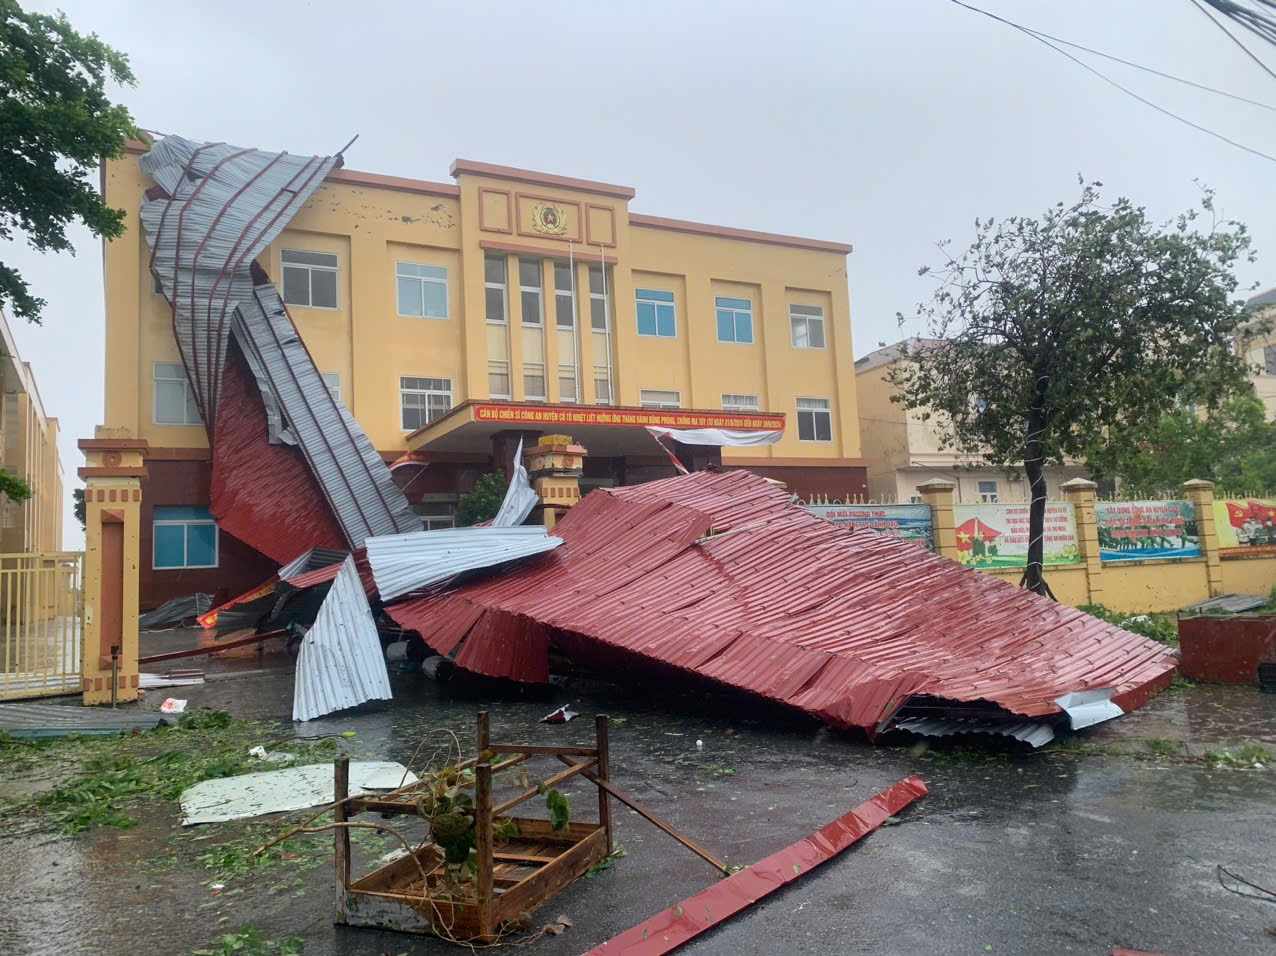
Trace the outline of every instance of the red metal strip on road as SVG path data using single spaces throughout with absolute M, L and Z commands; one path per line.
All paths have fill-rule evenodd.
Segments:
M 585 956 L 663 956 L 842 852 L 929 791 L 921 777 L 908 776 L 807 837 L 723 880 L 590 950 Z

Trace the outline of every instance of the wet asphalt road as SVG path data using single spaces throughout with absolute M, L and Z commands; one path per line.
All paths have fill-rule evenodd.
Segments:
M 1098 753 L 1070 754 L 1054 746 L 1030 755 L 902 745 L 874 747 L 742 700 L 694 692 L 651 695 L 648 689 L 575 681 L 542 697 L 494 696 L 407 677 L 395 678 L 395 703 L 302 726 L 299 733 L 357 732 L 347 748 L 354 756 L 409 761 L 423 736 L 448 729 L 471 741 L 476 710 L 488 708 L 495 740 L 589 742 L 592 720 L 551 727 L 537 723 L 553 707 L 567 702 L 583 714 L 610 713 L 613 779 L 733 864 L 752 862 L 809 833 L 906 774 L 919 772 L 931 787 L 930 795 L 845 854 L 691 944 L 684 952 L 737 955 L 782 953 L 1107 954 L 1114 945 L 1175 954 L 1276 953 L 1276 905 L 1243 899 L 1220 888 L 1214 870 L 1220 862 L 1276 888 L 1276 770 L 1240 771 Z M 164 807 L 133 831 L 100 831 L 72 840 L 27 837 L 8 840 L 0 859 L 0 953 L 187 953 L 248 922 L 270 936 L 302 935 L 307 956 L 453 952 L 456 948 L 425 938 L 332 926 L 332 871 L 311 870 L 302 895 L 276 893 L 260 883 L 237 895 L 211 895 L 203 871 L 149 872 L 143 861 L 162 852 L 176 829 L 176 808 Z M 716 881 L 714 871 L 640 818 L 620 809 L 616 834 L 627 855 L 607 871 L 577 882 L 535 915 L 537 925 L 565 913 L 575 925 L 559 937 L 544 937 L 525 950 L 545 956 L 580 953 Z M 1194 752 L 1249 739 L 1276 745 L 1276 697 L 1243 688 L 1194 688 L 1168 692 L 1144 710 L 1081 737 L 1089 745 L 1137 748 L 1140 738 L 1175 739 Z M 244 658 L 208 667 L 230 673 L 200 687 L 150 693 L 146 707 L 156 707 L 167 693 L 247 717 L 286 719 L 291 707 L 291 674 L 285 657 Z M 579 785 L 568 790 L 575 815 L 588 816 L 594 793 Z

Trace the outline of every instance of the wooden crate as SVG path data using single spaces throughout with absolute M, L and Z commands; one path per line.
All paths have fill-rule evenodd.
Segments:
M 563 832 L 554 832 L 546 820 L 514 818 L 521 835 L 493 847 L 493 891 L 487 928 L 483 927 L 476 892 L 460 900 L 452 900 L 443 881 L 440 855 L 432 844 L 417 849 L 419 868 L 407 854 L 351 883 L 345 894 L 345 922 L 350 925 L 386 928 L 405 932 L 428 933 L 464 941 L 493 941 L 503 926 L 515 924 L 607 856 L 605 828 L 595 823 L 569 823 Z M 430 894 L 422 894 L 421 870 L 430 882 Z M 477 890 L 473 882 L 466 888 Z
M 421 783 L 380 795 L 348 796 L 348 757 L 337 760 L 334 779 L 335 861 L 337 874 L 336 923 L 434 934 L 454 940 L 492 942 L 499 938 L 502 928 L 539 907 L 613 851 L 608 791 L 607 717 L 598 715 L 594 747 L 505 744 L 489 740 L 487 713 L 479 713 L 476 752 L 483 758 L 461 764 L 474 770 L 476 876 L 464 886 L 464 898 L 451 898 L 457 887 L 447 886 L 441 852 L 429 843 L 360 878 L 352 879 L 349 829 L 341 825 L 360 813 L 377 813 L 383 816 L 416 815 Z M 572 821 L 556 832 L 547 820 L 509 817 L 509 810 L 580 774 L 598 787 L 598 823 Z M 538 757 L 554 759 L 567 766 L 509 799 L 493 804 L 493 773 Z M 511 818 L 518 826 L 518 836 L 496 843 L 497 823 Z

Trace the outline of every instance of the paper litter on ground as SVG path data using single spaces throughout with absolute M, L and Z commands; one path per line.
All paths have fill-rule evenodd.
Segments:
M 333 802 L 333 764 L 325 763 L 273 771 L 265 771 L 202 781 L 185 790 L 181 796 L 182 822 L 184 826 L 217 822 L 309 808 Z M 398 762 L 376 761 L 352 761 L 350 765 L 350 794 L 393 789 L 417 782 L 417 777 Z

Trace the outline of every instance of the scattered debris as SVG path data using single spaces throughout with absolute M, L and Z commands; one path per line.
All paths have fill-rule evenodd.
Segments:
M 140 630 L 149 631 L 173 628 L 192 625 L 200 615 L 207 613 L 212 606 L 213 595 L 204 593 L 197 593 L 190 595 L 171 599 L 152 610 L 138 617 L 138 626 Z
M 139 675 L 139 688 L 145 690 L 182 686 L 195 686 L 205 683 L 204 671 L 194 670 L 174 670 L 162 675 L 144 672 Z
M 928 792 L 921 778 L 910 775 L 809 836 L 751 866 L 746 867 L 707 889 L 611 939 L 590 951 L 589 956 L 609 954 L 638 954 L 654 956 L 670 952 L 706 930 L 731 917 L 783 886 L 797 879 L 848 848 Z
M 293 720 L 309 720 L 375 699 L 388 700 L 392 698 L 387 669 L 376 627 L 365 592 L 356 572 L 353 558 L 347 556 L 329 589 L 313 625 L 302 641 L 297 661 L 294 691 Z
M 1178 660 L 1171 649 L 1079 611 L 928 553 L 894 537 L 825 522 L 791 503 L 787 492 L 746 471 L 707 472 L 592 492 L 562 518 L 554 530 L 565 545 L 544 558 L 501 575 L 392 604 L 385 609 L 402 628 L 417 631 L 433 652 L 453 658 L 457 666 L 485 676 L 544 683 L 550 646 L 618 673 L 646 666 L 668 667 L 791 706 L 841 728 L 858 727 L 872 737 L 912 719 L 975 720 L 991 725 L 1040 724 L 1052 729 L 1134 710 L 1170 683 Z M 1060 702 L 1097 685 L 1111 690 L 1072 715 Z M 1035 726 L 1024 737 L 1032 742 L 1050 739 Z
M 202 781 L 181 793 L 182 824 L 188 826 L 304 809 L 333 802 L 333 765 L 324 763 L 279 770 L 265 771 Z M 401 764 L 381 761 L 360 761 L 350 763 L 350 785 L 354 793 L 393 790 L 401 786 L 404 780 L 414 783 L 417 777 Z
M 139 658 L 139 664 L 150 664 L 170 660 L 182 659 L 218 653 L 223 651 L 262 643 L 268 640 L 287 635 L 283 630 L 272 630 L 262 633 L 236 637 L 232 636 L 225 640 L 217 640 L 201 644 L 194 648 L 158 653 Z
M 578 713 L 569 709 L 568 705 L 563 705 L 544 717 L 540 722 L 548 724 L 562 724 L 568 722 L 578 716 Z
M 160 712 L 166 714 L 180 714 L 185 711 L 188 701 L 184 699 L 170 698 L 165 699 L 160 707 Z
M 18 739 L 31 739 L 80 735 L 107 735 L 149 730 L 167 722 L 161 715 L 131 707 L 110 708 L 21 702 L 23 703 L 0 703 L 0 731 Z
M 523 458 L 523 440 L 520 436 L 513 458 L 510 481 L 507 492 L 497 513 L 491 522 L 491 527 L 504 528 L 520 526 L 539 502 L 539 496 L 531 486 Z
M 1238 594 L 1227 594 L 1198 602 L 1182 609 L 1180 615 L 1215 614 L 1232 614 L 1241 613 L 1262 607 L 1268 602 L 1268 598 L 1263 596 Z

